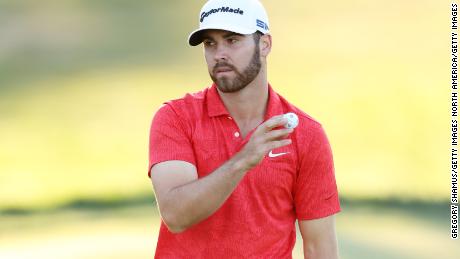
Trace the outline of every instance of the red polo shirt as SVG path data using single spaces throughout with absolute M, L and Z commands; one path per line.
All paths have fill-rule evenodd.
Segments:
M 265 156 L 261 163 L 247 172 L 231 195 L 217 211 L 206 219 L 181 233 L 175 234 L 171 233 L 162 221 L 156 250 L 155 258 L 291 258 L 296 239 L 295 220 L 315 219 L 331 215 L 341 211 L 334 172 L 333 158 L 329 143 L 321 124 L 277 94 L 269 84 L 269 97 L 264 121 L 276 115 L 293 112 L 299 116 L 299 125 L 290 136 L 292 144 L 273 150 L 273 154 L 287 152 L 287 154 L 274 157 Z M 238 152 L 249 141 L 254 129 L 243 139 L 236 124 L 225 107 L 214 84 L 204 90 L 167 102 L 158 110 L 153 119 L 150 132 L 149 177 L 151 167 L 157 163 L 169 160 L 181 160 L 195 164 L 199 179 L 211 173 Z

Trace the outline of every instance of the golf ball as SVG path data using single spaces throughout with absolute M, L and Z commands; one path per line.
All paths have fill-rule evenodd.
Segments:
M 287 118 L 288 122 L 285 125 L 286 128 L 293 128 L 297 127 L 299 122 L 298 117 L 295 113 L 290 112 L 283 115 L 284 118 Z

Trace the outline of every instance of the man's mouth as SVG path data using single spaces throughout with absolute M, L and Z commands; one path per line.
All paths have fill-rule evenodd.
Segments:
M 233 71 L 233 69 L 229 67 L 220 67 L 216 69 L 215 72 L 216 74 L 220 73 Z

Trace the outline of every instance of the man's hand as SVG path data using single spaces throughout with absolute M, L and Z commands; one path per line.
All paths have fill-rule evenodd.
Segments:
M 290 139 L 284 139 L 287 135 L 293 132 L 293 129 L 286 129 L 286 128 L 274 130 L 275 127 L 283 126 L 287 123 L 287 119 L 282 117 L 284 115 L 277 115 L 269 119 L 257 127 L 257 128 L 253 133 L 249 141 L 239 153 L 240 156 L 244 159 L 247 171 L 261 162 L 263 158 L 270 150 L 274 149 L 291 144 L 292 140 Z

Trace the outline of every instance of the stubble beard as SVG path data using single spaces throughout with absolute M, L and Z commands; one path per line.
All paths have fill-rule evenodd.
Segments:
M 244 88 L 250 83 L 254 80 L 259 73 L 261 69 L 260 53 L 258 44 L 256 44 L 253 55 L 249 64 L 242 72 L 239 72 L 236 67 L 230 64 L 223 62 L 217 63 L 214 67 L 210 76 L 215 84 L 219 90 L 225 93 L 230 93 L 239 91 Z M 231 68 L 236 75 L 233 79 L 225 76 L 224 77 L 216 78 L 215 76 L 217 68 L 221 67 L 226 67 Z

